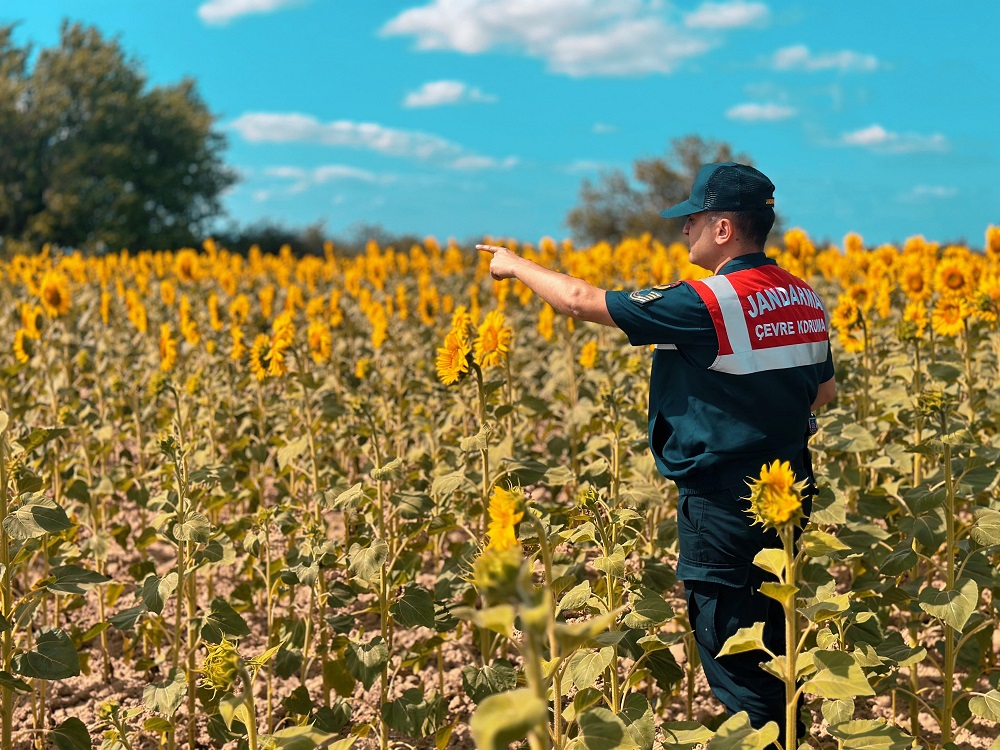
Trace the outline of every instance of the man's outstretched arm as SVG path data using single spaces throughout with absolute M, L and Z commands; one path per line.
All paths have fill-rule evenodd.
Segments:
M 490 266 L 491 277 L 498 280 L 514 278 L 522 282 L 558 312 L 579 320 L 593 322 L 613 327 L 617 327 L 608 310 L 605 297 L 605 291 L 585 281 L 544 267 L 517 255 L 505 247 L 479 244 L 476 249 L 493 254 Z

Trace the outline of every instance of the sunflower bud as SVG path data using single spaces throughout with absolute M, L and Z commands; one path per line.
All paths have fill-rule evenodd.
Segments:
M 219 644 L 208 645 L 207 653 L 200 670 L 202 677 L 199 684 L 216 692 L 230 692 L 238 677 L 240 666 L 240 657 L 235 645 L 224 637 Z

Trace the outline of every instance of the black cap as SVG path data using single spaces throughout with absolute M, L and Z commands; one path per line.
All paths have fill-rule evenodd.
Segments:
M 708 210 L 723 211 L 744 211 L 774 207 L 774 185 L 764 174 L 751 166 L 730 162 L 703 165 L 697 174 L 689 199 L 659 213 L 664 218 L 682 217 Z

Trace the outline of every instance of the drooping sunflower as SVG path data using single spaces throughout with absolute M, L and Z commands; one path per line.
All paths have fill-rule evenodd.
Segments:
M 25 332 L 25 336 L 32 339 L 37 340 L 41 338 L 41 333 L 39 325 L 44 312 L 42 306 L 24 303 L 20 308 L 21 325 Z
M 233 361 L 239 361 L 248 350 L 243 342 L 245 334 L 240 326 L 233 324 L 230 328 L 232 343 L 230 358 Z
M 172 370 L 176 362 L 177 356 L 177 341 L 172 335 L 171 327 L 169 323 L 162 323 L 160 330 L 159 348 L 160 362 L 160 371 L 167 372 Z
M 499 309 L 488 312 L 483 322 L 478 328 L 474 347 L 476 363 L 481 367 L 489 367 L 497 365 L 508 354 L 512 338 L 512 329 L 504 326 L 505 318 L 503 313 Z
M 20 327 L 15 333 L 13 345 L 13 352 L 16 360 L 23 364 L 28 363 L 32 353 L 30 341 L 31 337 L 26 329 Z
M 520 487 L 505 489 L 496 485 L 489 501 L 488 509 L 489 521 L 487 533 L 487 549 L 506 550 L 519 544 L 516 534 L 517 524 L 522 520 L 524 513 L 524 498 L 523 491 Z
M 438 379 L 445 385 L 450 385 L 459 381 L 463 375 L 469 372 L 469 358 L 472 352 L 472 348 L 469 341 L 454 331 L 450 331 L 446 336 L 442 347 L 437 349 L 436 367 Z
M 286 310 L 277 316 L 272 326 L 273 335 L 271 339 L 271 344 L 268 354 L 268 376 L 280 376 L 289 372 L 286 359 L 288 351 L 294 342 L 295 333 L 294 312 Z
M 770 466 L 763 464 L 758 478 L 750 479 L 747 483 L 751 490 L 749 514 L 753 517 L 755 524 L 760 524 L 769 529 L 775 529 L 789 523 L 795 523 L 803 517 L 802 508 L 802 493 L 808 483 L 804 480 L 797 483 L 789 462 L 776 460 Z
M 251 371 L 258 381 L 263 381 L 268 377 L 269 365 L 268 353 L 271 347 L 271 339 L 267 334 L 261 333 L 254 340 L 250 348 L 249 355 L 249 366 Z
M 56 318 L 67 314 L 71 308 L 72 302 L 68 279 L 66 275 L 58 271 L 47 271 L 44 275 L 38 289 L 38 295 L 45 313 L 51 318 Z

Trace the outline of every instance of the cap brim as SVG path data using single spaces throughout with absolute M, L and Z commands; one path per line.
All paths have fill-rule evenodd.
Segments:
M 704 208 L 695 204 L 690 199 L 660 212 L 660 216 L 664 218 L 675 218 L 684 217 L 704 211 Z

